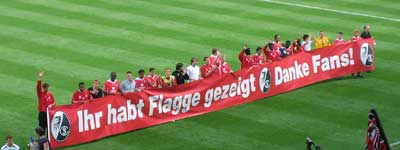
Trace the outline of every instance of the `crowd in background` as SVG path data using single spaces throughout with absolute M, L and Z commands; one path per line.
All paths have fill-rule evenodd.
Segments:
M 202 58 L 203 64 L 199 67 L 197 58 L 190 59 L 190 64 L 185 68 L 183 63 L 177 63 L 173 72 L 171 68 L 164 69 L 164 75 L 158 75 L 155 68 L 150 68 L 147 76 L 144 69 L 139 69 L 135 79 L 132 71 L 126 71 L 126 79 L 121 82 L 117 79 L 117 72 L 110 72 L 110 78 L 104 82 L 101 89 L 99 80 L 93 80 L 92 86 L 86 89 L 84 81 L 78 84 L 79 89 L 73 93 L 71 103 L 76 104 L 85 103 L 109 95 L 123 95 L 136 92 L 141 92 L 147 89 L 153 89 L 168 88 L 183 84 L 197 81 L 206 78 L 210 78 L 226 74 L 233 73 L 232 69 L 226 61 L 225 55 L 220 52 L 218 48 L 212 48 L 210 56 Z M 353 37 L 348 40 L 344 40 L 342 32 L 338 32 L 337 37 L 332 43 L 322 30 L 319 32 L 319 36 L 315 38 L 314 34 L 305 34 L 301 37 L 297 37 L 295 40 L 282 43 L 279 35 L 275 35 L 273 40 L 271 40 L 262 47 L 257 47 L 255 54 L 251 54 L 251 49 L 246 45 L 239 52 L 238 58 L 241 63 L 241 69 L 244 69 L 267 62 L 278 61 L 288 56 L 293 55 L 298 53 L 309 52 L 314 49 L 335 45 L 344 44 L 348 42 L 353 42 L 362 39 L 371 38 L 370 29 L 369 25 L 365 25 L 361 34 L 359 30 L 354 30 Z M 42 83 L 43 72 L 38 73 L 37 89 L 39 116 L 38 114 L 39 127 L 35 129 L 37 139 L 31 138 L 29 145 L 30 149 L 37 149 L 41 150 L 50 148 L 49 142 L 45 135 L 47 128 L 47 109 L 56 105 L 55 100 L 52 94 L 49 90 L 50 85 L 47 83 Z M 18 150 L 19 146 L 14 144 L 12 135 L 6 136 L 6 144 L 0 150 Z M 363 77 L 360 71 L 356 76 L 353 73 L 353 77 Z

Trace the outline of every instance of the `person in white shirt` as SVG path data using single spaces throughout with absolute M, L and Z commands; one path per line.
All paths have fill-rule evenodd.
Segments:
M 0 150 L 19 150 L 20 148 L 18 145 L 14 144 L 13 137 L 10 135 L 9 134 L 6 138 L 6 144 L 0 148 L 2 149 Z
M 187 67 L 186 71 L 187 71 L 188 76 L 189 74 L 189 82 L 193 82 L 194 81 L 199 80 L 200 73 L 200 69 L 198 65 L 197 67 L 197 58 L 192 58 L 191 61 L 191 65 Z
M 310 39 L 312 39 L 312 35 L 311 34 L 311 38 L 309 34 L 304 34 L 303 37 L 303 41 L 301 42 L 301 46 L 303 47 L 305 52 L 310 52 L 312 49 L 312 45 L 313 41 Z

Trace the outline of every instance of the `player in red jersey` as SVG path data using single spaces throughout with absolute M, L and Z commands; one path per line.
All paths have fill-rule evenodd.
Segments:
M 176 77 L 171 75 L 171 70 L 170 68 L 166 68 L 165 71 L 165 75 L 161 77 L 162 85 L 164 87 L 172 87 L 177 85 L 177 83 L 175 78 Z
M 119 95 L 117 94 L 121 93 L 120 87 L 120 83 L 117 79 L 117 75 L 116 72 L 111 72 L 110 77 L 110 79 L 105 81 L 104 84 L 103 90 L 106 96 L 107 95 Z
M 348 42 L 344 40 L 343 37 L 343 33 L 341 32 L 338 33 L 338 38 L 334 41 L 333 45 L 336 46 L 336 45 L 345 44 Z
M 150 86 L 148 87 L 153 89 L 156 88 L 161 88 L 161 80 L 160 76 L 156 74 L 156 72 L 155 68 L 150 68 L 149 70 L 150 74 L 146 77 L 147 83 L 147 85 Z
M 238 57 L 241 63 L 241 69 L 243 69 L 250 68 L 253 64 L 254 62 L 252 57 L 250 56 L 251 52 L 250 48 L 246 47 L 248 46 L 246 44 L 239 54 Z
M 273 43 L 268 43 L 268 44 L 264 46 L 263 50 L 267 58 L 267 60 L 268 62 L 277 61 L 281 59 L 279 54 L 275 51 L 273 49 Z
M 204 64 L 201 66 L 200 71 L 201 69 L 201 74 L 202 78 L 207 78 L 213 75 L 215 71 L 216 69 L 217 71 L 217 67 L 216 66 L 210 65 L 208 57 L 204 57 Z
M 136 91 L 140 92 L 143 91 L 143 90 L 148 88 L 147 80 L 145 78 L 145 71 L 142 69 L 141 68 L 138 72 L 138 76 L 135 80 L 136 86 Z
M 253 55 L 254 65 L 258 65 L 261 64 L 265 61 L 265 58 L 262 52 L 262 48 L 261 47 L 257 47 L 256 52 L 257 53 Z
M 39 112 L 38 116 L 39 126 L 46 130 L 47 128 L 47 110 L 48 108 L 52 108 L 56 103 L 54 98 L 52 94 L 49 90 L 50 85 L 47 83 L 42 84 L 42 78 L 44 74 L 43 70 L 38 73 L 38 78 L 36 88 L 38 100 L 38 108 Z
M 279 53 L 280 55 L 280 50 L 282 46 L 282 44 L 280 40 L 280 36 L 279 35 L 275 35 L 274 37 L 274 41 L 272 42 L 273 44 L 273 50 Z
M 232 71 L 230 66 L 226 61 L 225 55 L 221 54 L 220 59 L 221 57 L 221 63 L 218 69 L 219 71 L 219 75 L 228 74 L 226 73 L 230 73 L 234 72 Z
M 221 62 L 220 57 L 220 53 L 217 48 L 213 48 L 212 50 L 212 54 L 208 57 L 209 61 L 209 64 L 218 66 Z
M 350 42 L 355 42 L 361 39 L 362 39 L 360 35 L 360 31 L 357 29 L 354 30 L 354 35 L 351 39 Z
M 79 90 L 75 91 L 72 97 L 72 102 L 70 103 L 74 104 L 83 103 L 88 102 L 88 101 L 93 99 L 92 96 L 89 91 L 85 89 L 85 87 L 84 82 L 80 82 L 79 85 Z

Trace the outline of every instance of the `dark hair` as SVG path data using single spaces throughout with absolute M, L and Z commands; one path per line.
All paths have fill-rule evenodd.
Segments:
M 7 135 L 6 138 L 6 140 L 10 139 L 14 139 L 13 138 L 11 135 Z
M 181 63 L 177 63 L 176 66 L 176 70 L 180 70 L 183 66 L 183 64 Z
M 49 83 L 45 82 L 47 83 L 43 83 L 42 87 L 44 88 L 48 88 L 50 86 Z
M 343 35 L 343 32 L 339 32 L 337 33 Z
M 126 74 L 132 74 L 132 72 L 131 71 L 127 71 Z
M 192 58 L 190 63 L 192 63 L 196 60 L 198 59 L 194 57 Z
M 309 35 L 308 34 L 304 34 L 303 37 L 303 41 L 305 41 L 308 37 L 309 39 Z
M 251 53 L 251 49 L 250 48 L 246 48 L 245 47 L 244 52 L 246 55 L 250 55 Z
M 288 48 L 289 48 L 291 43 L 288 39 L 285 44 L 285 47 Z
M 150 68 L 149 71 L 150 72 L 156 69 L 154 68 Z
M 44 129 L 41 127 L 39 127 L 35 129 L 35 131 L 39 136 L 43 136 L 45 133 Z
M 206 61 L 208 58 L 209 57 L 205 57 L 204 56 L 203 61 Z
M 93 82 L 99 82 L 99 80 L 95 79 L 97 80 L 93 80 Z
M 280 36 L 277 34 L 273 37 L 276 38 Z
M 83 82 L 79 82 L 78 86 L 84 85 L 86 83 Z
M 214 54 L 219 50 L 217 48 L 212 48 L 212 54 Z
M 257 51 L 262 50 L 262 49 L 259 45 L 256 50 Z
M 274 44 L 272 43 L 268 43 L 268 48 L 271 50 L 275 49 L 274 48 Z
M 138 74 L 139 74 L 146 72 L 142 69 L 141 68 L 138 72 Z

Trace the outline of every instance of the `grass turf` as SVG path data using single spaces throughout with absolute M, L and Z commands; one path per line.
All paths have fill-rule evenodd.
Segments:
M 43 69 L 46 73 L 44 79 L 52 84 L 51 88 L 59 105 L 68 104 L 71 96 L 79 81 L 84 81 L 89 84 L 92 79 L 106 80 L 110 71 L 116 71 L 121 79 L 127 70 L 135 71 L 142 68 L 156 67 L 160 73 L 163 68 L 172 67 L 178 62 L 188 63 L 192 56 L 200 58 L 209 54 L 212 47 L 219 47 L 235 70 L 239 68 L 239 63 L 236 57 L 239 50 L 245 43 L 249 44 L 253 49 L 271 39 L 274 34 L 280 34 L 283 40 L 293 40 L 297 35 L 322 30 L 326 32 L 331 41 L 335 39 L 337 32 L 343 31 L 347 40 L 355 28 L 360 28 L 367 23 L 371 25 L 373 36 L 377 39 L 376 52 L 376 69 L 373 73 L 365 74 L 365 79 L 350 79 L 329 81 L 313 85 L 277 96 L 196 117 L 107 138 L 86 144 L 65 148 L 66 149 L 196 149 L 281 149 L 296 150 L 305 146 L 304 139 L 309 136 L 325 149 L 363 149 L 367 122 L 367 113 L 369 108 L 376 107 L 380 116 L 390 142 L 400 141 L 399 96 L 400 54 L 398 40 L 400 31 L 398 22 L 283 5 L 258 1 L 236 0 L 211 0 L 201 1 L 173 0 L 109 1 L 105 0 L 93 1 L 64 0 L 58 1 L 37 0 L 33 1 L 8 0 L 0 2 L 0 82 L 0 95 L 2 99 L 0 103 L 0 137 L 4 137 L 8 134 L 14 135 L 16 144 L 24 146 L 30 136 L 34 135 L 33 130 L 37 125 L 37 101 L 34 89 L 37 71 Z M 395 18 L 400 14 L 400 3 L 395 1 L 369 1 L 343 0 L 332 2 L 287 0 L 290 2 L 380 16 Z

